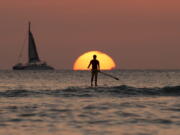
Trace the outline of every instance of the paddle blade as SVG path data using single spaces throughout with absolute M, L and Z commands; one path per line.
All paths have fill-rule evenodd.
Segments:
M 115 78 L 113 79 L 119 80 L 119 78 Z

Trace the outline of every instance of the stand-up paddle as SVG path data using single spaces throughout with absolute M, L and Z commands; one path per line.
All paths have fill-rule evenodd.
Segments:
M 116 77 L 106 73 L 99 71 L 99 73 L 100 73 L 107 76 L 112 78 L 116 80 L 118 80 L 120 79 Z

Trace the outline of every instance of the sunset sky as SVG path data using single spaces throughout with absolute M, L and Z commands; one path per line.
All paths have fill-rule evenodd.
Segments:
M 180 1 L 178 0 L 0 0 L 0 69 L 10 69 L 13 65 L 17 63 L 17 58 L 24 41 L 27 31 L 27 24 L 30 19 L 32 26 L 32 31 L 35 37 L 39 54 L 42 60 L 45 60 L 48 64 L 53 66 L 57 69 L 72 69 L 75 59 L 85 52 L 93 50 L 99 50 L 111 56 L 115 60 L 118 69 L 180 69 Z

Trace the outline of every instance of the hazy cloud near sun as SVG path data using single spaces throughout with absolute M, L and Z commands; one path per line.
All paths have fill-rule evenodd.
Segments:
M 10 68 L 17 61 L 17 57 L 23 42 L 27 29 L 27 21 L 31 19 L 32 25 L 32 30 L 36 39 L 38 48 L 41 58 L 57 68 L 72 68 L 73 63 L 78 56 L 87 51 L 94 50 L 99 50 L 111 55 L 116 62 L 118 68 L 180 68 L 180 63 L 178 62 L 180 46 L 180 37 L 179 39 L 180 31 L 180 20 L 179 16 L 180 12 L 180 1 L 174 0 L 169 1 L 159 0 L 146 1 L 144 0 L 127 0 L 123 1 L 117 0 L 60 0 L 33 0 L 29 1 L 19 0 L 7 0 L 5 1 L 0 1 L 0 14 L 1 18 L 0 33 L 0 68 Z

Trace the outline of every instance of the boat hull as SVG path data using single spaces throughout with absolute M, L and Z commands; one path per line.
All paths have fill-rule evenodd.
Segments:
M 54 70 L 54 68 L 48 65 L 15 65 L 14 67 L 13 65 L 13 70 Z

